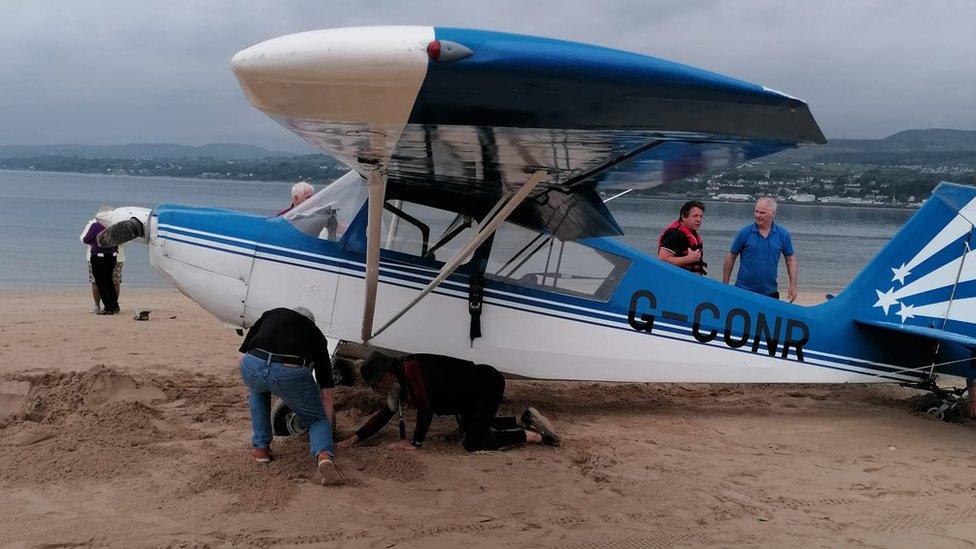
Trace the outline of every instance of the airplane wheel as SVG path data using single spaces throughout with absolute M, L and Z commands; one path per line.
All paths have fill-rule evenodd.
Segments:
M 271 414 L 273 433 L 276 436 L 289 436 L 305 434 L 307 432 L 307 428 L 297 414 L 292 411 L 283 401 L 277 400 L 272 408 Z
M 332 362 L 333 380 L 335 385 L 352 386 L 356 385 L 356 372 L 355 361 L 344 358 L 334 358 Z

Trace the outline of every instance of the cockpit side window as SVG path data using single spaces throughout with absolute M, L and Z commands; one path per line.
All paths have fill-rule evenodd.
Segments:
M 382 248 L 412 255 L 428 260 L 448 261 L 471 239 L 477 223 L 468 216 L 423 205 L 397 200 L 390 200 L 385 204 L 382 220 L 381 244 Z
M 324 189 L 285 214 L 283 218 L 305 234 L 318 238 L 335 242 L 341 240 L 346 231 L 366 201 L 368 194 L 367 185 L 364 179 L 355 172 L 350 172 L 331 183 Z
M 605 301 L 610 298 L 629 267 L 630 261 L 623 257 L 571 241 L 562 241 L 550 235 L 541 233 L 510 223 L 504 223 L 495 234 L 486 272 L 488 278 L 502 281 L 521 286 Z

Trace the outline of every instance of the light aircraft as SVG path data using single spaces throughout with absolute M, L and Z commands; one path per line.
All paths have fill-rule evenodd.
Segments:
M 598 193 L 642 189 L 824 139 L 806 104 L 783 93 L 709 72 L 646 56 L 576 43 L 501 33 L 433 27 L 370 27 L 312 31 L 269 40 L 239 52 L 230 63 L 249 101 L 278 123 L 349 166 L 352 170 L 283 216 L 271 218 L 219 209 L 162 204 L 152 209 L 115 210 L 107 239 L 145 239 L 153 267 L 178 289 L 229 326 L 244 330 L 270 307 L 309 307 L 326 336 L 341 342 L 336 354 L 361 355 L 365 348 L 438 353 L 491 364 L 510 375 L 540 379 L 646 382 L 787 383 L 896 382 L 939 390 L 933 381 L 938 374 L 976 379 L 972 359 L 976 341 L 976 258 L 971 250 L 976 209 L 976 189 L 944 183 L 859 276 L 837 297 L 810 308 L 772 299 L 695 275 L 632 249 L 613 237 L 623 233 Z

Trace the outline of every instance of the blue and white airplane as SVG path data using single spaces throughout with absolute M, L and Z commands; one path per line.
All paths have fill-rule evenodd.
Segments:
M 976 258 L 973 254 L 976 189 L 943 183 L 907 225 L 842 293 L 821 305 L 806 307 L 775 300 L 695 275 L 630 248 L 613 237 L 623 233 L 598 193 L 646 188 L 801 145 L 826 142 L 805 102 L 773 90 L 657 58 L 570 42 L 501 33 L 433 27 L 376 27 L 321 30 L 276 38 L 240 51 L 231 64 L 249 102 L 280 124 L 349 166 L 351 171 L 285 215 L 271 218 L 218 209 L 162 204 L 152 210 L 120 209 L 114 215 L 148 243 L 151 263 L 173 285 L 226 324 L 243 330 L 271 307 L 303 305 L 313 311 L 323 333 L 361 351 L 363 345 L 408 352 L 432 352 L 488 363 L 511 375 L 540 379 L 659 382 L 801 383 L 894 382 L 930 386 L 939 374 L 976 379 Z

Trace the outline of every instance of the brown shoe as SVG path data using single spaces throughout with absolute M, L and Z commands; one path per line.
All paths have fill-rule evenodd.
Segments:
M 272 460 L 272 456 L 270 448 L 255 448 L 252 452 L 252 457 L 256 462 L 263 463 L 268 463 Z
M 322 485 L 333 485 L 340 484 L 342 481 L 341 473 L 327 452 L 323 451 L 318 454 L 317 459 L 317 466 L 318 470 L 322 476 Z
M 560 439 L 550 421 L 536 409 L 533 407 L 529 407 L 523 413 L 521 417 L 522 425 L 527 429 L 539 433 L 542 437 L 543 444 L 554 446 L 560 445 Z

